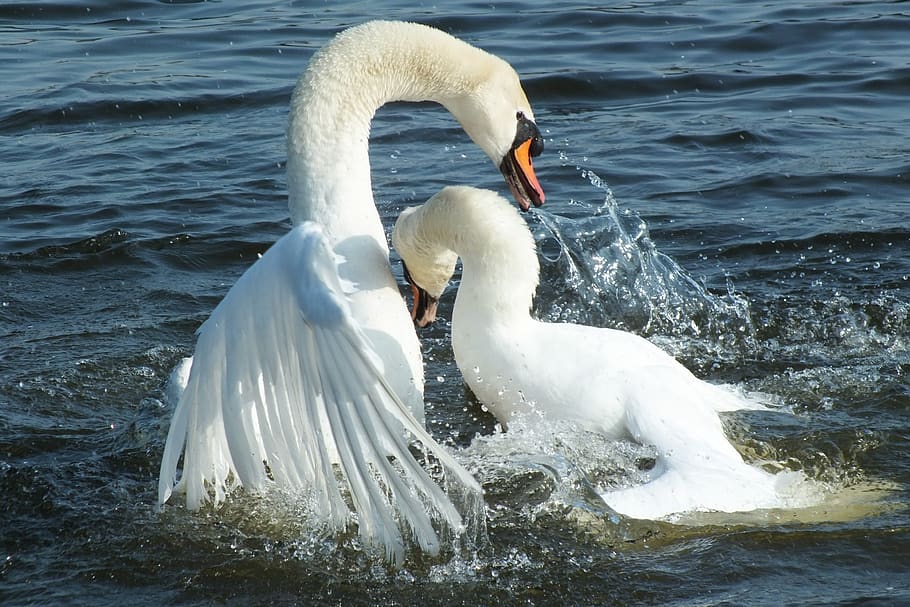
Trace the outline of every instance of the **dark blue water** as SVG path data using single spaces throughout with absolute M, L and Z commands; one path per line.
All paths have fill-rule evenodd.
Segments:
M 184 3 L 180 2 L 21 2 L 0 4 L 0 601 L 4 605 L 413 604 L 910 605 L 910 379 L 910 10 L 901 2 L 788 3 L 640 2 L 597 8 L 567 2 L 439 3 L 298 2 Z M 590 436 L 503 436 L 461 385 L 443 322 L 426 333 L 429 428 L 476 470 L 487 491 L 488 538 L 470 551 L 431 561 L 414 555 L 400 571 L 389 570 L 359 552 L 355 535 L 334 540 L 312 536 L 292 513 L 243 497 L 219 511 L 197 514 L 154 508 L 157 472 L 171 410 L 164 393 L 168 372 L 194 345 L 193 333 L 244 269 L 289 227 L 284 170 L 287 102 L 294 83 L 313 51 L 341 28 L 375 17 L 412 19 L 439 27 L 507 58 L 521 73 L 548 147 L 535 166 L 548 195 L 545 215 L 529 216 L 545 258 L 538 314 L 631 329 L 668 348 L 703 378 L 769 394 L 791 413 L 730 415 L 729 431 L 747 457 L 805 471 L 844 498 L 811 516 L 771 515 L 760 521 L 726 521 L 691 529 L 621 520 L 588 498 L 586 477 L 605 473 Z M 373 184 L 387 226 L 403 206 L 421 202 L 445 184 L 462 183 L 502 189 L 501 178 L 447 114 L 437 107 L 394 104 L 378 112 L 372 138 Z M 534 448 L 561 462 L 559 475 L 513 455 Z M 622 256 L 635 262 L 613 271 Z

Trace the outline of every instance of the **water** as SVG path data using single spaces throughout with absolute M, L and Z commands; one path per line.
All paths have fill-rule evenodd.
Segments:
M 404 604 L 910 605 L 908 490 L 910 434 L 910 112 L 910 14 L 903 3 L 778 3 L 643 2 L 598 9 L 566 2 L 410 4 L 334 3 L 160 3 L 135 0 L 123 3 L 21 3 L 0 5 L 0 159 L 0 602 L 5 605 Z M 620 519 L 591 499 L 592 484 L 633 470 L 650 452 L 557 426 L 497 433 L 493 419 L 466 392 L 453 365 L 444 322 L 426 331 L 429 428 L 475 471 L 487 491 L 487 538 L 469 550 L 430 560 L 415 556 L 395 572 L 361 554 L 355 533 L 336 542 L 307 533 L 304 512 L 242 497 L 215 514 L 154 509 L 157 471 L 171 409 L 164 395 L 167 373 L 194 345 L 193 333 L 243 270 L 287 229 L 284 135 L 289 92 L 311 53 L 340 28 L 378 16 L 413 19 L 441 27 L 509 59 L 523 76 L 548 148 L 536 165 L 548 197 L 546 214 L 528 217 L 541 242 L 545 281 L 535 308 L 540 315 L 629 328 L 665 346 L 702 377 L 766 395 L 790 413 L 728 415 L 729 433 L 748 457 L 800 470 L 835 488 L 838 499 L 821 512 L 714 521 L 693 528 Z M 372 133 L 373 186 L 387 227 L 403 206 L 424 200 L 446 183 L 503 188 L 498 175 L 442 109 L 395 105 L 380 110 Z M 610 275 L 611 261 L 639 259 Z M 448 318 L 453 292 L 448 292 L 440 313 Z M 613 193 L 592 184 L 591 172 Z

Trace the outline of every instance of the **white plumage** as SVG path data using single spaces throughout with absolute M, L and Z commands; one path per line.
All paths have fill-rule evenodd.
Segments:
M 432 100 L 443 103 L 500 169 L 522 206 L 543 201 L 530 161 L 539 132 L 515 71 L 504 61 L 435 29 L 410 23 L 374 22 L 346 30 L 315 55 L 292 95 L 288 135 L 289 208 L 296 226 L 242 276 L 200 329 L 194 357 L 174 374 L 187 382 L 179 397 L 162 458 L 158 497 L 162 505 L 171 498 L 182 458 L 182 475 L 175 487 L 185 491 L 187 506 L 194 509 L 210 499 L 218 505 L 235 485 L 258 491 L 272 485 L 311 492 L 319 501 L 318 510 L 328 528 L 337 530 L 355 519 L 365 543 L 384 548 L 388 559 L 401 561 L 406 547 L 403 532 L 409 532 L 425 552 L 436 553 L 440 544 L 434 524 L 459 532 L 464 523 L 450 499 L 418 463 L 408 447 L 409 436 L 442 465 L 449 481 L 477 505 L 480 487 L 423 429 L 423 368 L 418 339 L 389 267 L 388 246 L 372 196 L 368 149 L 369 126 L 376 108 L 391 100 Z
M 278 241 L 238 281 L 200 329 L 193 368 L 171 425 L 161 470 L 175 470 L 182 449 L 186 453 L 181 481 L 189 508 L 198 508 L 213 492 L 215 503 L 223 501 L 231 481 L 258 490 L 274 481 L 283 487 L 311 491 L 330 524 L 338 530 L 348 523 L 349 509 L 335 479 L 334 463 L 347 481 L 362 533 L 399 556 L 404 548 L 390 504 L 401 512 L 424 551 L 438 551 L 435 533 L 419 493 L 436 508 L 446 524 L 459 529 L 461 518 L 448 499 L 409 453 L 404 430 L 428 446 L 459 482 L 474 489 L 474 480 L 430 437 L 384 380 L 380 361 L 352 317 L 335 268 L 335 259 L 317 223 L 305 222 Z M 170 497 L 173 477 L 161 476 L 159 489 L 162 503 Z
M 615 510 L 634 517 L 654 519 L 691 511 L 741 511 L 802 505 L 818 496 L 799 493 L 805 479 L 799 472 L 772 474 L 746 463 L 725 436 L 717 411 L 759 407 L 727 389 L 701 381 L 676 360 L 645 339 L 623 331 L 572 324 L 543 323 L 530 317 L 530 308 L 538 280 L 539 267 L 530 231 L 516 211 L 494 192 L 466 187 L 447 187 L 422 206 L 403 211 L 392 237 L 414 283 L 436 298 L 440 295 L 451 277 L 457 256 L 462 258 L 463 270 L 452 318 L 452 339 L 456 362 L 471 390 L 505 426 L 516 415 L 535 412 L 549 418 L 569 420 L 617 439 L 627 438 L 656 447 L 658 458 L 649 483 L 604 493 L 602 497 Z

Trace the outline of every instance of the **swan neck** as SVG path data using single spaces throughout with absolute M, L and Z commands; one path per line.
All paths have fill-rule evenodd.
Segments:
M 435 101 L 445 104 L 463 94 L 470 85 L 464 71 L 472 64 L 466 57 L 483 52 L 432 28 L 405 23 L 373 22 L 345 31 L 315 54 L 297 85 L 291 101 L 288 137 L 288 173 L 290 214 L 294 223 L 314 219 L 321 222 L 329 239 L 336 242 L 348 236 L 369 234 L 387 248 L 372 193 L 368 147 L 370 123 L 377 109 L 389 101 Z
M 457 254 L 462 259 L 462 278 L 456 298 L 456 316 L 460 308 L 470 310 L 470 314 L 476 318 L 495 316 L 500 323 L 529 319 L 529 313 L 539 280 L 539 264 L 534 240 L 524 220 L 508 202 L 492 192 L 459 186 L 444 188 L 440 196 L 426 204 L 414 214 L 420 228 L 414 239 Z M 430 252 L 427 258 L 442 257 L 439 252 Z
M 468 310 L 473 318 L 483 318 L 485 327 L 494 324 L 488 319 L 495 318 L 498 325 L 512 324 L 529 320 L 529 315 L 537 285 L 537 271 L 532 274 L 528 265 L 517 261 L 513 258 L 504 258 L 497 262 L 495 269 L 489 264 L 462 255 L 462 278 L 456 298 L 453 322 L 458 322 L 457 318 L 463 311 Z

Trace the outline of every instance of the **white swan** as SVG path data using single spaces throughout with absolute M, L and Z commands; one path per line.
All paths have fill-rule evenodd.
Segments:
M 458 530 L 462 519 L 447 497 L 415 461 L 404 438 L 403 427 L 448 469 L 451 481 L 479 494 L 478 484 L 423 430 L 423 366 L 416 334 L 389 267 L 387 242 L 372 195 L 368 150 L 369 125 L 377 108 L 392 100 L 434 100 L 444 105 L 502 172 L 522 209 L 545 200 L 530 160 L 542 151 L 542 140 L 515 70 L 504 61 L 430 27 L 400 22 L 372 22 L 343 31 L 315 55 L 297 85 L 291 103 L 288 136 L 289 208 L 295 227 L 242 276 L 202 326 L 190 370 L 172 420 L 161 465 L 158 499 L 163 505 L 172 495 L 182 454 L 182 475 L 177 487 L 185 491 L 187 507 L 194 509 L 212 498 L 217 505 L 234 485 L 259 490 L 272 483 L 290 489 L 312 489 L 330 529 L 344 528 L 352 519 L 350 499 L 362 539 L 385 549 L 389 559 L 401 560 L 404 549 L 401 528 L 407 528 L 425 551 L 436 553 L 439 542 L 431 518 Z M 339 490 L 336 473 L 345 479 L 348 498 Z
M 458 255 L 464 266 L 452 316 L 452 343 L 457 364 L 473 393 L 505 426 L 515 414 L 534 411 L 547 417 L 571 420 L 617 439 L 627 437 L 656 447 L 659 457 L 649 482 L 626 489 L 606 492 L 601 496 L 615 511 L 638 518 L 654 519 L 694 511 L 731 512 L 798 505 L 790 495 L 793 483 L 803 477 L 797 473 L 772 474 L 746 464 L 725 436 L 717 411 L 756 407 L 731 391 L 699 380 L 672 357 L 642 337 L 622 331 L 571 324 L 554 324 L 537 321 L 529 313 L 539 274 L 534 240 L 524 220 L 496 193 L 462 186 L 445 188 L 422 206 L 404 210 L 393 231 L 393 245 L 401 256 L 415 291 L 415 318 L 421 326 L 434 317 L 434 304 L 452 276 Z

